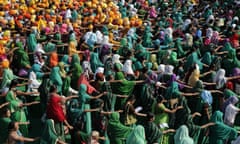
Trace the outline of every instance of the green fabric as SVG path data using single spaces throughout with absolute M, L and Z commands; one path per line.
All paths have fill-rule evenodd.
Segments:
M 178 128 L 174 137 L 174 140 L 175 144 L 194 144 L 194 142 L 192 138 L 188 136 L 190 135 L 189 134 L 187 126 L 183 125 L 179 128 Z
M 104 67 L 103 63 L 100 61 L 98 53 L 94 52 L 91 52 L 90 56 L 90 60 L 91 68 L 94 74 L 96 70 L 98 67 Z
M 172 82 L 168 88 L 166 90 L 165 99 L 168 100 L 179 97 L 180 93 L 178 86 L 178 83 L 176 82 Z
M 224 144 L 224 141 L 228 139 L 229 140 L 235 140 L 237 137 L 237 131 L 235 129 L 228 126 L 223 123 L 223 113 L 219 111 L 216 111 L 212 116 L 210 121 L 216 124 L 212 126 L 211 125 L 210 129 L 209 144 Z
M 108 127 L 107 129 L 109 130 L 108 133 L 110 139 L 110 143 L 113 144 L 124 144 L 124 139 L 129 135 L 132 130 L 130 127 L 125 126 L 120 122 L 119 117 L 120 119 L 119 113 L 115 112 L 113 112 L 109 117 Z
M 75 63 L 80 64 L 80 59 L 78 55 L 77 54 L 73 54 L 72 57 L 71 61 L 71 65 L 72 67 Z M 64 59 L 66 60 L 66 56 Z
M 50 77 L 49 77 L 52 83 L 57 86 L 58 92 L 59 93 L 61 94 L 62 92 L 62 87 L 63 83 L 62 79 L 60 75 L 60 70 L 58 66 L 54 66 L 56 67 L 52 68 L 52 70 L 50 74 Z
M 178 65 L 177 54 L 176 52 L 171 52 L 170 56 L 167 62 L 169 65 L 173 65 L 175 67 Z
M 12 80 L 17 78 L 17 76 L 15 76 L 10 68 L 5 68 L 3 71 L 2 81 L 1 82 L 0 89 L 7 87 L 9 87 L 10 84 Z
M 37 40 L 35 34 L 31 33 L 27 38 L 27 44 L 29 52 L 34 52 L 36 48 L 37 44 Z
M 11 119 L 7 117 L 1 117 L 0 120 L 0 143 L 2 144 L 6 142 L 8 138 L 8 131 L 7 133 L 8 129 L 8 126 L 11 121 Z
M 17 64 L 16 66 L 20 68 L 24 68 L 29 65 L 30 65 L 30 63 L 28 55 L 24 49 L 23 46 L 22 42 L 17 42 L 16 45 L 19 49 L 15 50 L 14 53 L 17 57 L 17 61 L 16 64 Z
M 185 52 L 182 47 L 182 42 L 180 38 L 177 38 L 175 44 L 176 49 L 177 47 L 177 54 L 180 58 L 184 57 L 186 53 Z
M 197 52 L 196 51 L 192 53 L 190 53 L 192 54 L 187 57 L 187 60 L 184 66 L 184 70 L 186 71 L 194 64 L 198 64 L 199 66 L 200 71 L 202 68 L 202 64 L 199 59 Z
M 11 103 L 9 104 L 9 108 L 11 113 L 11 119 L 12 121 L 21 122 L 27 122 L 26 114 L 25 113 L 22 107 L 21 109 L 19 106 L 22 102 L 15 96 L 13 91 L 11 90 L 9 91 L 8 92 L 6 96 L 6 102 L 7 102 Z M 26 125 L 21 125 L 20 124 L 19 129 L 23 135 L 24 137 L 28 136 L 28 126 Z
M 40 144 L 56 144 L 58 139 L 58 136 L 54 127 L 54 121 L 51 119 L 47 119 L 49 120 L 46 120 L 44 128 L 42 132 L 42 135 L 40 139 Z
M 78 63 L 74 63 L 72 69 L 71 85 L 72 88 L 77 90 L 78 88 L 78 80 L 83 71 L 81 65 Z
M 85 84 L 81 84 L 79 88 L 79 92 L 78 93 L 80 102 L 82 105 L 82 111 L 87 110 L 85 109 L 90 109 L 90 105 L 89 102 L 91 98 L 87 93 L 87 86 Z M 85 118 L 86 122 L 85 124 L 86 126 L 85 129 L 86 127 L 85 132 L 88 134 L 90 134 L 92 130 L 92 127 L 91 116 L 90 112 L 86 112 L 88 113 L 85 113 Z
M 128 96 L 132 93 L 134 88 L 135 82 L 126 80 L 124 76 L 123 72 L 117 72 L 115 75 L 115 80 L 122 80 L 122 82 L 112 83 L 112 90 L 114 94 L 126 95 Z M 117 97 L 116 104 L 117 104 L 116 106 L 116 110 L 122 109 L 122 108 L 125 103 L 127 98 L 121 98 Z
M 206 52 L 203 56 L 203 57 L 201 61 L 203 63 L 209 66 L 211 65 L 212 61 L 212 57 L 210 52 Z
M 159 143 L 160 141 L 160 139 L 162 135 L 162 133 L 156 124 L 152 122 L 147 122 L 143 125 L 145 129 L 145 133 L 146 139 L 148 144 Z
M 53 52 L 56 48 L 56 44 L 52 43 L 53 42 L 49 42 L 44 46 L 44 50 L 46 53 Z
M 33 64 L 30 70 L 30 73 L 32 71 L 36 74 L 37 78 L 37 79 L 41 79 L 44 75 L 45 74 L 41 72 L 41 66 L 38 64 Z
M 223 95 L 224 95 L 224 99 L 227 99 L 232 96 L 237 96 L 237 94 L 231 90 L 229 89 L 225 89 Z
M 145 131 L 143 126 L 139 125 L 138 126 L 137 125 L 129 135 L 126 140 L 126 144 L 146 144 L 145 135 Z

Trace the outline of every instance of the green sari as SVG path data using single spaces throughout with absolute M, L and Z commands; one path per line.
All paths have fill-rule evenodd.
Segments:
M 11 119 L 7 117 L 1 117 L 0 120 L 0 143 L 2 144 L 6 143 L 7 139 L 8 139 L 8 135 L 7 130 L 8 132 L 8 126 L 11 121 Z
M 58 66 L 57 66 L 53 68 L 52 69 L 52 70 L 50 74 L 50 79 L 53 84 L 57 86 L 58 93 L 61 94 L 62 94 L 62 87 L 63 83 L 62 79 L 60 75 L 60 70 Z
M 90 105 L 89 102 L 91 98 L 87 93 L 87 86 L 85 84 L 81 84 L 79 88 L 79 94 L 78 92 L 79 97 L 79 100 L 82 105 L 81 108 L 83 112 L 86 109 L 90 109 Z M 86 123 L 85 124 L 86 128 L 85 126 L 85 131 L 87 134 L 91 134 L 92 128 L 91 113 L 89 112 L 88 112 L 84 113 L 84 114 L 86 122 L 85 120 Z
M 9 104 L 9 108 L 11 113 L 11 119 L 12 121 L 21 122 L 27 122 L 26 114 L 25 113 L 23 109 L 23 108 L 20 107 L 21 102 L 22 104 L 21 100 L 16 97 L 14 92 L 15 91 L 12 90 L 8 91 L 8 92 L 6 96 L 6 102 L 7 102 L 11 103 Z M 28 135 L 28 126 L 26 125 L 20 125 L 19 128 L 20 132 L 24 135 L 23 136 L 27 137 Z
M 145 131 L 143 126 L 139 125 L 138 126 L 137 125 L 129 135 L 127 138 L 126 143 L 127 144 L 146 144 L 145 135 Z
M 175 137 L 174 135 L 174 140 L 175 144 L 194 144 L 194 142 L 192 138 L 188 136 L 190 135 L 189 134 L 187 126 L 183 125 L 177 129 L 176 132 Z
M 3 71 L 2 81 L 1 82 L 0 89 L 4 88 L 9 87 L 10 84 L 12 80 L 17 78 L 17 76 L 15 76 L 10 68 L 5 68 Z
M 76 90 L 78 90 L 79 89 L 78 84 L 78 80 L 83 71 L 81 66 L 80 63 L 74 63 L 72 67 L 72 72 L 71 83 L 71 87 Z
M 30 52 L 34 52 L 36 48 L 37 44 L 37 40 L 35 35 L 36 34 L 32 33 L 27 37 L 27 44 L 29 53 Z
M 49 120 L 46 120 L 44 128 L 42 132 L 42 135 L 40 139 L 40 144 L 56 144 L 58 140 L 58 136 L 54 127 L 54 121 L 51 119 L 47 119 Z
M 143 125 L 145 129 L 145 131 L 146 139 L 148 144 L 150 144 L 159 143 L 160 141 L 160 139 L 162 135 L 162 133 L 156 124 L 152 122 L 147 122 Z
M 115 75 L 115 80 L 122 80 L 121 82 L 113 83 L 112 84 L 112 90 L 114 94 L 126 95 L 128 96 L 132 93 L 134 88 L 135 82 L 126 80 L 124 76 L 123 72 L 117 72 Z M 126 101 L 126 98 L 121 98 L 117 97 L 115 110 L 117 110 L 122 109 Z
M 211 123 L 212 122 L 216 124 L 210 127 L 209 144 L 224 144 L 225 140 L 235 140 L 237 137 L 237 131 L 233 128 L 228 126 L 223 123 L 223 113 L 219 111 L 217 111 L 212 115 L 211 119 Z
M 110 115 L 109 119 L 108 124 L 107 130 L 108 128 L 108 135 L 110 139 L 110 143 L 113 144 L 124 144 L 124 140 L 125 140 L 132 130 L 130 127 L 125 126 L 121 123 L 119 119 L 120 117 L 119 113 L 115 112 L 114 112 Z

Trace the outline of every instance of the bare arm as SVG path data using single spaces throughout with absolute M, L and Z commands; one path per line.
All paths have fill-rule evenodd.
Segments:
M 208 123 L 206 124 L 201 126 L 201 129 L 207 128 L 207 127 L 215 125 L 215 123 L 214 123 L 210 122 L 212 123 Z
M 182 93 L 181 91 L 181 95 L 186 96 L 195 96 L 200 94 L 198 92 L 192 93 Z
M 10 102 L 5 102 L 7 103 L 4 103 L 0 105 L 0 109 L 8 105 L 9 103 Z

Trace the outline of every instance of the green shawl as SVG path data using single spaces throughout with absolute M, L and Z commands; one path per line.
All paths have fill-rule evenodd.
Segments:
M 5 68 L 3 71 L 2 81 L 1 82 L 0 89 L 7 87 L 9 87 L 10 84 L 12 80 L 17 78 L 17 76 L 15 76 L 10 68 Z
M 44 50 L 47 54 L 49 52 L 53 52 L 56 48 L 56 44 L 52 43 L 53 42 L 49 42 L 44 46 Z
M 78 55 L 79 54 L 73 54 L 72 56 L 71 65 L 72 67 L 75 63 L 80 64 L 80 59 Z M 66 58 L 65 59 L 66 61 Z
M 72 88 L 77 90 L 78 88 L 78 80 L 83 71 L 82 68 L 79 63 L 74 63 L 72 69 L 71 85 Z
M 178 87 L 178 83 L 176 82 L 172 82 L 168 88 L 166 89 L 165 98 L 167 100 L 168 100 L 179 97 L 180 95 L 179 88 Z
M 35 51 L 37 44 L 37 40 L 35 34 L 31 33 L 27 38 L 27 41 L 28 51 L 33 52 Z
M 7 134 L 8 129 L 8 125 L 11 121 L 11 119 L 7 117 L 1 117 L 0 120 L 0 143 L 2 144 L 6 142 L 8 138 L 8 132 Z
M 9 104 L 9 108 L 11 113 L 11 119 L 12 121 L 21 122 L 26 122 L 27 120 L 26 115 L 23 109 L 19 107 L 20 103 L 22 103 L 18 98 L 14 96 L 14 92 L 12 90 L 8 91 L 8 92 L 6 96 L 6 102 L 7 102 L 11 103 Z M 20 125 L 19 128 L 24 137 L 28 136 L 28 126 L 26 125 Z
M 169 59 L 168 58 L 167 62 L 169 65 L 173 65 L 175 67 L 178 65 L 177 54 L 176 52 L 171 52 Z
M 54 127 L 54 121 L 51 119 L 47 119 L 49 120 L 46 120 L 44 128 L 42 134 L 40 141 L 40 144 L 56 144 L 58 140 L 58 137 L 56 131 Z
M 30 70 L 30 73 L 32 71 L 36 74 L 37 78 L 37 79 L 41 79 L 44 75 L 45 74 L 41 72 L 41 66 L 38 64 L 33 64 Z
M 62 79 L 60 75 L 60 70 L 58 66 L 54 67 L 53 66 L 51 73 L 50 72 L 50 77 L 49 77 L 53 84 L 57 86 L 58 92 L 61 93 L 62 91 L 62 87 L 63 83 Z
M 237 137 L 237 131 L 233 128 L 228 126 L 223 123 L 223 113 L 219 111 L 216 111 L 212 116 L 210 121 L 214 123 L 215 123 L 215 125 L 210 127 L 210 133 L 209 140 L 209 144 L 224 144 L 224 141 L 227 140 L 235 140 Z
M 192 138 L 190 137 L 189 136 L 189 132 L 187 126 L 183 125 L 182 126 L 178 128 L 174 137 L 174 140 L 175 144 L 194 144 L 194 142 Z
M 209 66 L 211 65 L 212 61 L 212 57 L 210 53 L 211 52 L 206 52 L 203 56 L 202 60 L 200 61 L 203 63 Z
M 127 138 L 126 143 L 127 144 L 146 144 L 145 135 L 145 131 L 143 126 L 139 125 L 138 126 L 137 125 L 129 135 Z
M 99 67 L 104 67 L 103 63 L 100 61 L 98 53 L 94 52 L 91 52 L 90 57 L 90 62 L 92 71 L 95 73 L 96 69 Z
M 107 129 L 109 130 L 108 132 L 110 140 L 110 143 L 113 144 L 124 144 L 124 139 L 130 134 L 131 130 L 131 128 L 123 125 L 120 121 L 119 119 L 120 117 L 119 113 L 115 112 L 113 112 L 110 116 L 109 118 L 108 127 Z
M 16 45 L 19 49 L 15 50 L 14 53 L 17 57 L 17 61 L 16 64 L 17 64 L 16 66 L 20 68 L 23 68 L 29 65 L 30 65 L 30 63 L 28 55 L 24 49 L 23 46 L 22 42 L 17 42 Z
M 156 124 L 152 122 L 147 122 L 144 124 L 146 139 L 148 144 L 159 143 L 160 141 L 160 137 L 161 139 L 162 134 L 160 130 Z

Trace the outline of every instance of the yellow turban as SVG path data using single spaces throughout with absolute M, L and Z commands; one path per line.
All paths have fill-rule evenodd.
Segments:
M 2 67 L 5 68 L 9 68 L 9 61 L 6 59 L 5 58 L 2 62 Z

